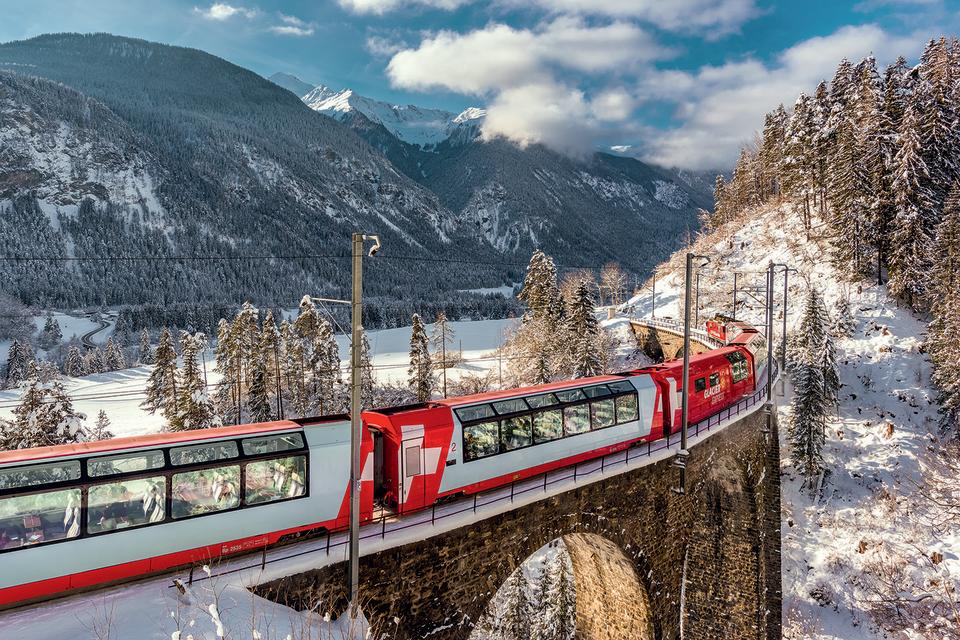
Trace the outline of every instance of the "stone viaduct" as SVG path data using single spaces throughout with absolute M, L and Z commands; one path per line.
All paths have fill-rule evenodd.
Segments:
M 360 591 L 372 624 L 392 628 L 397 617 L 396 638 L 466 639 L 490 600 L 509 575 L 535 551 L 554 539 L 562 538 L 571 556 L 575 581 L 577 638 L 585 640 L 666 640 L 683 639 L 778 640 L 781 636 L 780 528 L 780 476 L 776 429 L 766 431 L 766 412 L 760 408 L 692 446 L 687 465 L 687 492 L 682 495 L 674 491 L 678 474 L 669 457 L 616 475 L 604 475 L 596 481 L 438 535 L 362 557 Z M 260 595 L 305 610 L 337 593 L 344 600 L 345 562 L 287 577 L 255 588 Z M 661 334 L 660 344 L 670 341 Z

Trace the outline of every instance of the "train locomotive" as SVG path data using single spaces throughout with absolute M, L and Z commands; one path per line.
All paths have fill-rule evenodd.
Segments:
M 0 609 L 261 549 L 302 537 L 345 529 L 348 525 L 350 423 L 347 416 L 338 415 L 114 439 L 96 442 L 0 452 Z M 362 412 L 361 522 L 395 517 L 654 440 L 679 432 L 683 362 L 676 360 L 633 371 Z M 730 332 L 729 344 L 690 358 L 689 418 L 691 425 L 712 416 L 754 392 L 766 364 L 765 339 L 746 324 Z

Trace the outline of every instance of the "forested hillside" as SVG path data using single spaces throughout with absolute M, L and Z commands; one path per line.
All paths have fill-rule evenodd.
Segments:
M 855 64 L 843 59 L 830 83 L 822 82 L 810 93 L 801 93 L 790 114 L 782 106 L 767 115 L 757 144 L 743 150 L 730 182 L 717 177 L 715 211 L 706 222 L 714 228 L 767 200 L 786 201 L 799 208 L 807 237 L 825 231 L 832 248 L 831 257 L 838 269 L 853 281 L 868 276 L 888 285 L 889 291 L 906 305 L 930 319 L 926 344 L 935 368 L 934 381 L 940 392 L 944 427 L 960 435 L 960 173 L 960 41 L 942 38 L 929 41 L 918 65 L 910 67 L 902 57 L 881 72 L 872 56 Z

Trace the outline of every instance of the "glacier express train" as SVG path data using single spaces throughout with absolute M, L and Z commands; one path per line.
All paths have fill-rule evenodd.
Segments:
M 348 528 L 350 420 L 342 415 L 122 438 L 90 443 L 0 452 L 0 609 L 259 549 L 297 538 Z M 683 363 L 673 361 L 629 372 L 363 412 L 361 502 L 361 521 L 370 522 L 376 505 L 386 515 L 401 515 L 446 500 L 487 490 L 678 432 Z M 730 406 L 755 390 L 763 351 L 762 336 L 752 330 L 738 332 L 739 342 L 690 358 L 690 424 L 694 424 Z

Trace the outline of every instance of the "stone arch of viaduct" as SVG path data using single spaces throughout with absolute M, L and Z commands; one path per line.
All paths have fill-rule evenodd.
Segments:
M 372 622 L 389 625 L 398 617 L 397 638 L 466 639 L 492 597 L 514 569 L 541 546 L 558 537 L 564 538 L 573 559 L 577 609 L 577 638 L 588 640 L 631 638 L 657 640 L 680 638 L 681 616 L 685 639 L 773 640 L 781 637 L 779 458 L 775 435 L 762 430 L 767 417 L 761 409 L 692 446 L 687 468 L 687 491 L 683 496 L 673 491 L 678 473 L 667 459 L 594 482 L 454 530 L 361 558 L 361 594 Z M 288 577 L 256 588 L 260 594 L 302 610 L 343 592 L 346 566 L 342 563 Z

